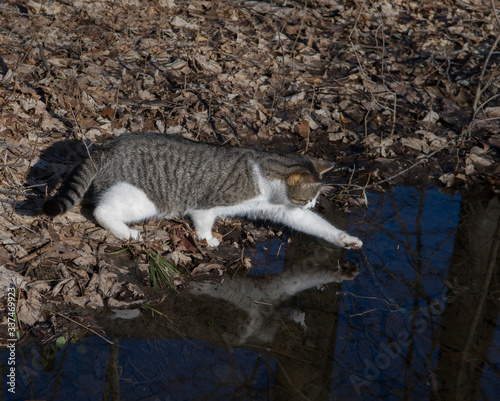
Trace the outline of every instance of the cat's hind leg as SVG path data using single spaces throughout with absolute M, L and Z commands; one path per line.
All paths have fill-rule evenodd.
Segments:
M 144 220 L 157 215 L 156 207 L 142 190 L 128 183 L 120 182 L 115 184 L 104 192 L 100 197 L 94 212 L 94 216 L 99 225 L 108 230 L 119 239 L 140 239 L 141 237 L 138 231 L 130 228 L 126 223 Z
M 206 240 L 207 244 L 213 247 L 217 247 L 220 243 L 217 238 L 214 237 L 212 233 L 212 227 L 215 221 L 216 215 L 212 210 L 190 210 L 187 214 L 191 219 L 193 224 L 196 231 L 197 236 L 199 240 Z

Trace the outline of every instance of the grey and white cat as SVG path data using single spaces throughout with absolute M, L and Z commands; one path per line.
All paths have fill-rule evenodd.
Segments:
M 191 219 L 199 239 L 214 247 L 220 243 L 212 234 L 212 227 L 217 216 L 239 216 L 254 219 L 266 219 L 321 238 L 341 247 L 359 249 L 362 245 L 362 241 L 338 229 L 324 219 L 308 209 L 313 207 L 322 188 L 321 175 L 333 167 L 333 163 L 310 158 L 296 154 L 279 154 L 235 147 L 213 145 L 195 142 L 171 135 L 144 133 L 122 136 L 96 147 L 88 158 L 73 170 L 54 197 L 43 205 L 46 215 L 55 216 L 64 213 L 80 202 L 88 190 L 93 196 L 95 204 L 94 216 L 99 224 L 120 239 L 140 239 L 139 231 L 129 228 L 127 223 L 142 221 L 152 217 L 172 217 L 176 215 L 186 215 Z

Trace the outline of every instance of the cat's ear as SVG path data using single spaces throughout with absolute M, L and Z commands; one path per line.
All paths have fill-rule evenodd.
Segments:
M 303 172 L 299 173 L 295 173 L 288 176 L 286 180 L 286 184 L 293 187 L 301 185 L 310 184 L 317 184 L 319 183 L 311 173 L 307 172 Z
M 326 172 L 330 170 L 336 165 L 334 162 L 321 160 L 322 159 L 318 159 L 311 157 L 309 157 L 313 165 L 313 166 L 319 175 L 321 175 Z

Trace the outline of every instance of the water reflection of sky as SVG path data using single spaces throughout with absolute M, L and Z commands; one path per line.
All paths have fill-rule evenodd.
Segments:
M 446 276 L 454 246 L 454 239 L 459 220 L 460 204 L 460 195 L 440 194 L 436 189 L 429 188 L 423 192 L 413 188 L 397 188 L 384 195 L 370 195 L 369 200 L 369 208 L 364 216 L 359 216 L 359 222 L 351 226 L 364 232 L 365 249 L 370 263 L 377 268 L 377 275 L 387 291 L 394 291 L 393 296 L 402 297 L 402 291 L 409 291 L 417 277 L 425 277 L 423 291 L 427 294 L 434 294 L 442 289 L 442 278 Z M 371 279 L 361 274 L 357 284 L 371 289 Z M 366 270 L 362 269 L 362 274 L 367 274 Z M 417 297 L 422 299 L 422 293 Z M 404 298 L 398 300 L 404 303 Z M 366 277 L 366 281 L 360 278 Z
M 426 371 L 436 363 L 438 348 L 433 343 L 446 292 L 442 279 L 446 277 L 454 247 L 454 238 L 459 220 L 460 196 L 441 194 L 435 189 L 420 190 L 399 187 L 386 194 L 369 196 L 369 210 L 351 227 L 360 229 L 363 233 L 367 258 L 375 274 L 375 278 L 368 269 L 362 267 L 357 281 L 345 281 L 342 289 L 345 313 L 339 314 L 339 332 L 336 349 L 342 349 L 344 354 L 336 361 L 332 383 L 332 392 L 338 396 L 359 397 L 363 399 L 400 399 L 408 393 L 426 400 L 429 393 Z
M 457 291 L 464 290 L 451 277 L 452 256 L 458 248 L 456 238 L 460 217 L 460 196 L 441 194 L 438 190 L 430 188 L 423 191 L 398 187 L 383 195 L 371 196 L 368 211 L 354 226 L 363 231 L 367 258 L 373 270 L 362 268 L 357 280 L 344 282 L 342 299 L 345 306 L 344 313 L 339 314 L 339 324 L 331 392 L 341 399 L 391 400 L 412 399 L 440 399 L 455 400 L 496 399 L 500 386 L 498 343 L 492 340 L 487 363 L 479 359 L 471 360 L 460 354 L 462 348 L 449 346 L 446 341 L 461 331 L 468 332 L 468 323 L 454 325 L 453 313 L 458 318 L 462 313 L 459 306 L 460 298 L 449 289 L 450 285 Z M 472 376 L 471 380 L 458 391 L 445 389 L 458 373 Z M 444 322 L 443 315 L 446 309 L 452 309 Z M 498 330 L 494 330 L 495 340 L 499 338 Z M 450 344 L 461 344 L 458 340 Z M 472 337 L 475 333 L 466 333 Z
M 113 399 L 111 389 L 115 385 L 119 390 L 121 400 L 310 399 L 375 400 L 432 399 L 439 400 L 495 400 L 500 390 L 500 334 L 497 325 L 500 288 L 493 288 L 478 319 L 475 307 L 480 301 L 480 286 L 468 283 L 469 273 L 482 279 L 485 268 L 469 272 L 480 252 L 474 249 L 472 259 L 464 259 L 460 247 L 476 237 L 474 227 L 462 228 L 471 212 L 486 231 L 490 212 L 498 219 L 498 207 L 482 200 L 476 210 L 474 194 L 465 201 L 459 196 L 443 194 L 433 187 L 422 190 L 397 187 L 384 194 L 371 194 L 369 207 L 350 216 L 349 230 L 363 238 L 368 266 L 360 253 L 346 252 L 346 258 L 360 267 L 360 274 L 352 280 L 330 285 L 324 293 L 314 287 L 296 294 L 292 299 L 258 314 L 265 298 L 254 303 L 260 279 L 271 292 L 274 279 L 260 277 L 265 274 L 287 277 L 293 264 L 315 265 L 320 260 L 331 269 L 329 258 L 333 254 L 320 243 L 307 243 L 299 253 L 292 245 L 284 249 L 276 239 L 263 242 L 254 261 L 258 268 L 248 280 L 254 287 L 250 293 L 244 281 L 237 283 L 231 311 L 210 297 L 232 288 L 221 288 L 203 297 L 193 297 L 188 300 L 192 305 L 203 304 L 194 320 L 190 309 L 181 310 L 175 305 L 167 312 L 181 331 L 193 339 L 179 339 L 172 335 L 157 334 L 158 340 L 121 339 L 115 349 L 98 338 L 91 338 L 78 345 L 67 345 L 61 351 L 53 346 L 18 349 L 18 367 L 23 373 L 19 379 L 18 398 L 4 392 L 4 399 L 50 398 L 57 400 Z M 253 333 L 243 326 L 249 321 L 244 315 L 253 316 L 254 333 L 265 331 L 274 344 L 252 344 L 251 337 L 245 337 L 245 345 L 237 345 L 238 332 Z M 217 328 L 217 335 L 210 337 L 203 321 L 215 322 L 227 312 L 226 321 Z M 301 316 L 305 315 L 304 326 L 287 322 L 288 315 Z M 231 321 L 239 304 L 243 318 L 232 326 Z M 2 351 L 2 365 L 6 368 L 6 353 Z M 210 310 L 215 310 L 210 318 L 203 316 Z M 296 281 L 307 280 L 306 274 Z
M 257 253 L 252 259 L 252 264 L 253 268 L 247 273 L 254 276 L 273 275 L 282 272 L 285 266 L 286 234 L 280 239 L 271 239 L 261 243 L 256 246 Z

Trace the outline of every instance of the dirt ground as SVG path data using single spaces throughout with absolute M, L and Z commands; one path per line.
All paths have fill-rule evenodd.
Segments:
M 141 1 L 137 0 L 27 1 L 4 0 L 0 6 L 0 214 L 0 304 L 7 306 L 6 288 L 16 285 L 16 316 L 18 334 L 41 332 L 46 341 L 81 329 L 82 321 L 90 329 L 93 323 L 85 317 L 88 310 L 131 308 L 146 302 L 155 302 L 172 293 L 156 286 L 158 268 L 175 266 L 166 272 L 172 289 L 178 290 L 188 277 L 249 269 L 252 245 L 280 231 L 239 220 L 223 221 L 216 227 L 224 242 L 216 252 L 197 243 L 184 220 L 147 222 L 145 242 L 122 243 L 95 224 L 84 206 L 53 220 L 39 214 L 44 200 L 86 151 L 86 146 L 127 132 L 157 131 L 202 141 L 300 153 L 337 161 L 339 168 L 328 176 L 335 189 L 322 199 L 322 207 L 363 207 L 363 192 L 397 184 L 419 185 L 434 184 L 454 191 L 477 181 L 499 186 L 500 178 L 500 96 L 499 43 L 500 23 L 494 1 L 464 0 L 437 2 L 428 0 L 360 1 L 345 0 L 279 1 Z

